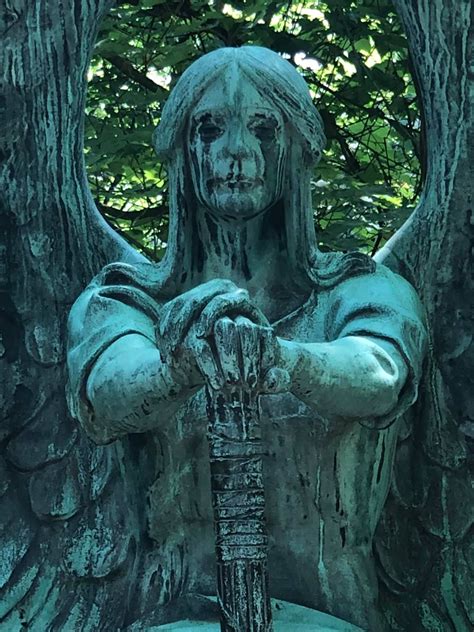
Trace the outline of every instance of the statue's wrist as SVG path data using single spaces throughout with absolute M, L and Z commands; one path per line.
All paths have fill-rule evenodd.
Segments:
M 301 373 L 304 360 L 303 348 L 301 343 L 294 341 L 278 338 L 280 346 L 280 360 L 279 364 L 281 368 L 285 370 L 289 373 L 291 384 L 295 381 L 297 381 Z
M 161 382 L 159 390 L 167 400 L 180 399 L 186 399 L 203 386 L 197 375 L 189 375 L 178 371 L 173 367 L 166 363 L 162 363 L 160 373 L 160 380 Z

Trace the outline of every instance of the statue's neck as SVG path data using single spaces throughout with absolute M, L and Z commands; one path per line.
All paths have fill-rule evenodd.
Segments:
M 298 303 L 302 298 L 291 297 L 292 291 L 283 284 L 289 282 L 287 249 L 281 247 L 281 238 L 274 222 L 269 221 L 269 213 L 241 222 L 228 222 L 213 217 L 201 208 L 196 213 L 198 239 L 199 245 L 197 259 L 193 261 L 192 285 L 197 285 L 216 278 L 224 278 L 233 281 L 237 286 L 247 289 L 255 301 L 271 320 L 278 318 L 288 308 L 288 301 Z
M 278 251 L 278 237 L 273 234 L 265 214 L 241 222 L 221 220 L 212 216 L 203 209 L 199 209 L 196 215 L 198 238 L 202 249 L 200 255 L 201 261 L 194 263 L 195 275 L 199 276 L 201 283 L 218 277 L 230 279 L 242 287 L 247 286 L 256 277 L 262 274 L 262 266 L 266 267 L 268 273 L 274 268 L 281 256 Z

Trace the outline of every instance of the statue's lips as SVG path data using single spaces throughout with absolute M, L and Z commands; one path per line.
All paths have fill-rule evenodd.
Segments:
M 247 179 L 233 179 L 229 180 L 225 179 L 214 180 L 214 186 L 221 189 L 226 188 L 233 190 L 238 189 L 236 190 L 244 191 L 249 190 L 255 187 L 263 185 L 263 181 L 259 178 L 251 180 Z

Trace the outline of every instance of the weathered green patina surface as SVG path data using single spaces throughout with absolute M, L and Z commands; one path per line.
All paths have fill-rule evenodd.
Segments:
M 13 0 L 0 4 L 0 158 L 0 630 L 99 630 L 147 629 L 178 614 L 182 620 L 209 612 L 209 602 L 190 594 L 166 604 L 170 594 L 180 593 L 181 573 L 165 573 L 167 568 L 181 568 L 183 559 L 192 559 L 190 551 L 178 546 L 171 565 L 161 568 L 156 532 L 180 533 L 177 523 L 167 524 L 166 517 L 177 518 L 172 499 L 152 493 L 176 462 L 176 445 L 167 453 L 158 431 L 126 434 L 107 445 L 96 445 L 68 414 L 65 398 L 66 321 L 70 307 L 89 282 L 110 261 L 143 262 L 142 258 L 106 225 L 95 208 L 86 180 L 82 140 L 87 68 L 101 17 L 112 3 L 107 0 L 74 0 L 31 2 Z M 401 424 L 390 492 L 374 539 L 381 607 L 391 631 L 430 630 L 471 631 L 474 623 L 474 577 L 472 455 L 473 438 L 472 249 L 473 117 L 472 98 L 472 8 L 470 0 L 393 0 L 408 39 L 426 139 L 426 179 L 418 209 L 377 258 L 416 287 L 429 316 L 429 350 L 418 399 Z M 178 278 L 175 294 L 170 291 L 165 298 L 178 297 L 186 280 Z M 304 481 L 306 471 L 297 461 L 293 472 Z M 305 252 L 304 242 L 294 242 L 291 252 Z M 183 235 L 191 235 L 196 228 L 188 223 Z M 305 233 L 288 230 L 289 240 Z M 291 191 L 298 196 L 298 181 Z
M 156 570 L 157 610 L 185 595 L 215 593 L 215 562 L 205 394 L 243 386 L 259 396 L 259 424 L 264 448 L 263 473 L 269 541 L 268 562 L 271 596 L 325 611 L 366 629 L 382 630 L 371 542 L 389 489 L 400 415 L 415 401 L 427 339 L 422 307 L 409 283 L 361 254 L 322 255 L 316 248 L 310 200 L 310 173 L 324 146 L 322 126 L 305 84 L 290 64 L 264 48 L 220 49 L 198 60 L 182 77 L 168 100 L 155 140 L 158 153 L 167 159 L 170 178 L 170 233 L 167 253 L 161 265 L 112 263 L 97 276 L 79 298 L 69 317 L 69 405 L 94 441 L 105 444 L 129 433 L 143 433 L 157 445 L 156 476 L 148 491 L 147 519 L 150 548 L 145 564 Z

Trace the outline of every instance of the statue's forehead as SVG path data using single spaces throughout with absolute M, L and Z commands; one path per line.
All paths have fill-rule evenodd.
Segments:
M 276 109 L 271 101 L 262 94 L 263 90 L 259 91 L 251 81 L 246 77 L 237 64 L 232 64 L 214 81 L 208 86 L 193 108 L 194 112 L 200 112 L 216 110 L 231 110 L 240 112 L 246 109 L 250 109 L 255 108 L 264 111 L 276 111 Z

